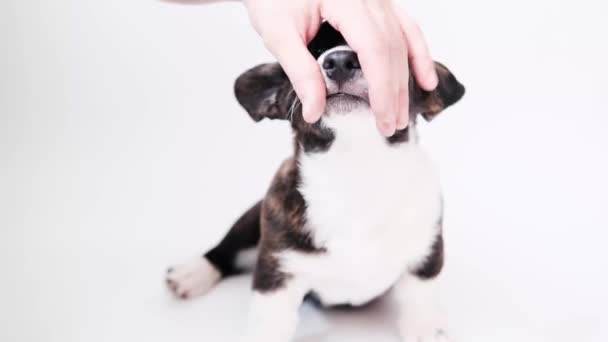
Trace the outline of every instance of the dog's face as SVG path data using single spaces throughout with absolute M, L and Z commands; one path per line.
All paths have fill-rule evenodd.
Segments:
M 356 54 L 347 44 L 342 35 L 327 23 L 323 23 L 318 33 L 308 46 L 309 51 L 317 59 L 325 80 L 327 99 L 325 115 L 332 113 L 346 113 L 362 106 L 369 107 L 368 86 L 362 71 Z M 256 122 L 265 118 L 290 120 L 295 131 L 311 128 L 303 120 L 300 102 L 295 94 L 287 76 L 278 63 L 270 63 L 256 66 L 242 74 L 235 82 L 235 94 L 239 102 Z M 435 63 L 439 81 L 438 87 L 432 92 L 423 91 L 415 82 L 410 71 L 410 117 L 414 119 L 419 113 L 427 120 L 431 120 L 444 109 L 458 101 L 464 94 L 464 88 L 447 68 L 439 63 Z

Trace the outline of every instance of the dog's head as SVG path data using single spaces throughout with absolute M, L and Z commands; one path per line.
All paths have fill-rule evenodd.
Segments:
M 356 53 L 348 46 L 342 35 L 327 23 L 323 23 L 318 33 L 308 46 L 309 51 L 318 61 L 326 83 L 327 104 L 325 114 L 336 112 L 345 113 L 361 106 L 369 107 L 368 86 L 360 67 Z M 235 94 L 239 102 L 256 122 L 265 118 L 290 120 L 295 130 L 307 125 L 303 120 L 301 106 L 287 76 L 278 63 L 270 63 L 256 66 L 239 76 L 235 84 Z M 429 93 L 418 86 L 410 71 L 410 117 L 414 119 L 419 114 L 429 121 L 446 108 L 456 102 L 464 95 L 465 89 L 448 69 L 440 63 L 435 63 L 439 81 L 437 88 Z

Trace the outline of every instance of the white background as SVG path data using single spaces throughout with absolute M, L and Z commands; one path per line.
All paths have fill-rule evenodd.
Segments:
M 163 276 L 166 266 L 203 252 L 217 241 L 243 210 L 262 196 L 275 169 L 291 149 L 290 133 L 285 123 L 253 123 L 233 99 L 232 84 L 239 73 L 256 64 L 272 60 L 249 25 L 244 9 L 238 2 L 199 7 L 140 0 L 2 0 L 0 4 L 0 341 L 232 341 L 242 327 L 248 293 L 249 277 L 236 278 L 224 283 L 208 296 L 186 303 L 174 300 L 164 288 Z M 608 341 L 608 225 L 605 218 L 608 188 L 606 90 L 607 86 L 606 1 L 538 1 L 411 0 L 406 6 L 423 28 L 435 58 L 449 66 L 469 90 L 464 100 L 421 130 L 422 140 L 440 166 L 447 204 L 445 225 L 447 246 L 446 291 L 453 332 L 460 341 Z M 303 314 L 299 341 L 397 341 L 390 306 L 380 305 L 357 312 L 320 312 L 307 308 Z

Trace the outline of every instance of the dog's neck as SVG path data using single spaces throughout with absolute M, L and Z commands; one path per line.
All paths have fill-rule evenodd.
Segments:
M 380 142 L 388 148 L 392 148 L 404 144 L 418 144 L 418 137 L 415 116 L 410 120 L 410 124 L 404 129 L 398 130 L 391 137 L 383 137 L 376 128 L 375 117 L 368 108 L 360 108 L 344 113 L 326 113 L 316 124 L 308 124 L 302 120 L 298 122 L 291 122 L 294 133 L 295 154 L 296 158 L 302 153 L 310 154 L 325 153 L 336 146 L 336 139 L 340 139 L 339 146 L 347 146 L 355 151 L 363 148 L 370 142 Z

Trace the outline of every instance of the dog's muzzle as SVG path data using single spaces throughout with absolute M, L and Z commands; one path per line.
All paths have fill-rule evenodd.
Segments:
M 341 102 L 359 102 L 368 103 L 368 89 L 366 80 L 364 79 L 360 64 L 356 53 L 349 46 L 339 46 L 328 51 L 318 58 L 318 63 L 320 64 L 325 80 L 328 99 L 337 100 Z
M 362 72 L 357 55 L 354 51 L 344 50 L 337 50 L 326 55 L 321 66 L 329 79 L 341 84 L 349 80 L 353 79 L 358 72 Z

